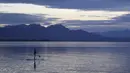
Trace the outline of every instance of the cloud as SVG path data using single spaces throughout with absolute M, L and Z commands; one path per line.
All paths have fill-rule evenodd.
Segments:
M 38 23 L 48 23 L 48 24 L 57 19 L 51 18 L 46 18 L 42 17 L 44 16 L 43 14 L 41 18 L 41 15 L 34 15 L 24 14 L 10 13 L 0 13 L 0 24 L 25 24 Z
M 65 21 L 64 25 L 69 28 L 74 30 L 81 29 L 86 30 L 84 31 L 95 32 L 102 32 L 116 30 L 121 30 L 130 29 L 129 25 L 130 27 L 130 19 L 129 21 L 130 17 L 130 14 L 128 14 L 118 17 L 114 18 L 114 20 L 107 20 L 93 21 Z
M 43 5 L 48 5 L 52 7 L 61 8 L 65 8 L 80 9 L 89 9 L 96 10 L 94 9 L 98 10 L 96 9 L 105 10 L 103 9 L 110 10 L 129 10 L 130 6 L 130 0 L 0 0 L 1 3 L 29 3 Z
M 122 24 L 119 24 L 119 19 L 117 19 L 130 13 L 130 12 L 126 11 L 115 11 L 91 10 L 87 10 L 69 9 L 63 9 L 46 7 L 47 6 L 41 5 L 30 4 L 22 3 L 11 3 L 3 4 L 5 3 L 0 3 L 0 24 L 21 24 L 26 23 L 24 24 L 36 23 L 40 23 L 44 25 L 50 25 L 60 23 L 64 23 L 65 26 L 67 26 L 72 29 L 84 29 L 84 30 L 88 29 L 92 31 L 96 31 L 102 29 L 100 30 L 105 30 L 109 28 L 110 29 L 125 28 L 129 27 L 126 24 L 122 26 Z M 121 20 L 120 21 L 121 23 Z
M 71 28 L 81 28 L 81 29 L 94 31 L 110 29 L 128 28 L 129 23 L 125 23 L 128 22 L 129 22 L 129 17 L 130 17 L 129 13 L 130 5 L 130 0 L 0 0 L 0 24 L 12 24 L 31 23 L 37 23 L 48 24 L 65 23 L 64 25 L 68 26 Z
M 123 22 L 128 23 L 129 22 L 130 24 L 130 14 L 127 14 L 125 15 L 113 18 L 116 22 L 121 23 L 125 23 Z
M 67 9 L 51 8 L 47 7 L 43 5 L 28 4 L 24 3 L 11 3 L 3 4 L 5 3 L 0 3 L 0 13 L 13 13 L 28 14 L 39 14 L 43 15 L 41 14 L 47 15 L 44 17 L 49 18 L 57 18 L 61 20 L 87 20 L 85 21 L 94 20 L 110 20 L 115 17 L 121 16 L 122 15 L 127 14 L 130 12 L 128 11 L 111 11 L 95 10 L 85 10 L 71 9 Z
M 46 5 L 51 5 L 58 4 L 67 0 L 0 0 L 0 3 L 29 3 L 33 4 Z

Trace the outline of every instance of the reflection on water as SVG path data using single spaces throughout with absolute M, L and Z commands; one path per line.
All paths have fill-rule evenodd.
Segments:
M 130 50 L 128 46 L 126 47 L 118 47 L 120 46 L 114 47 L 108 47 L 110 46 L 102 47 L 80 47 L 58 47 L 34 47 L 30 46 L 26 47 L 27 46 L 13 47 L 1 46 L 0 49 L 0 73 L 130 73 L 130 63 L 129 65 L 130 59 L 130 54 L 129 52 Z M 38 59 L 46 59 L 43 61 L 37 60 L 37 69 L 35 72 L 33 69 L 33 61 L 28 61 L 25 59 L 33 59 L 33 49 L 36 48 L 38 53 L 41 57 Z M 91 44 L 92 46 L 92 43 Z

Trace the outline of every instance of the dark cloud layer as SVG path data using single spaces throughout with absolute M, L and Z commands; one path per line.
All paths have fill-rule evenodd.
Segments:
M 1 3 L 26 3 L 39 4 L 49 4 L 47 5 L 55 4 L 59 4 L 57 3 L 62 2 L 66 0 L 0 0 Z
M 128 14 L 118 17 L 112 19 L 116 19 L 114 20 L 119 23 L 124 22 L 130 22 L 130 14 Z
M 34 15 L 21 14 L 7 13 L 0 13 L 0 23 L 3 24 L 14 24 L 27 23 L 32 23 L 41 22 L 44 21 L 40 18 Z
M 49 5 L 53 7 L 64 8 L 68 8 L 83 9 L 99 9 L 103 10 L 101 9 L 112 10 L 128 10 L 130 7 L 130 0 L 0 0 L 1 3 L 4 3 L 2 2 L 7 3 L 29 3 L 38 4 L 42 5 L 40 4 L 45 5 Z
M 46 15 L 34 15 L 24 14 L 10 13 L 0 13 L 0 24 L 12 24 L 10 25 L 15 24 L 25 24 L 38 23 L 44 23 L 46 25 L 50 25 L 52 21 L 56 21 L 58 19 L 56 18 L 49 18 L 43 17 Z

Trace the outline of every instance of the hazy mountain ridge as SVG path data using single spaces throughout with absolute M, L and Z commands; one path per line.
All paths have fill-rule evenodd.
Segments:
M 100 33 L 101 35 L 109 37 L 113 37 L 124 38 L 130 38 L 130 30 L 126 29 L 122 30 L 117 30 L 105 32 Z
M 42 26 L 37 24 L 38 25 L 34 24 L 28 25 L 21 24 L 21 25 L 12 26 L 8 26 L 1 28 L 0 29 L 0 40 L 5 41 L 9 41 L 9 40 L 13 41 L 13 40 L 17 41 L 15 40 L 20 41 L 114 41 L 112 40 L 119 41 L 123 41 L 127 39 L 119 38 L 110 38 L 104 37 L 96 33 L 92 33 L 81 30 L 71 30 L 67 28 L 62 25 L 59 24 L 50 26 L 46 28 Z

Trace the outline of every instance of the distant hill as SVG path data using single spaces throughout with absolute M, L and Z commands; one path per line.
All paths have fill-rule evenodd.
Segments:
M 28 25 L 20 24 L 22 25 L 8 26 L 0 28 L 0 40 L 3 41 L 126 41 L 126 39 L 122 38 L 110 38 L 104 37 L 100 35 L 95 33 L 91 33 L 81 30 L 70 30 L 62 25 L 59 24 L 50 26 L 46 28 L 42 26 L 37 24 L 32 24 Z M 130 40 L 128 37 L 127 41 Z
M 130 30 L 126 29 L 127 30 L 118 30 L 105 32 L 101 33 L 101 35 L 108 37 L 123 38 L 130 38 Z

